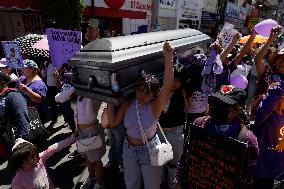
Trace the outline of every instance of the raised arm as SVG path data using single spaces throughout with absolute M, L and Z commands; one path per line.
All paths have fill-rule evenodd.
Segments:
M 233 49 L 240 39 L 240 33 L 238 32 L 236 32 L 233 37 L 233 39 L 229 46 L 221 53 L 220 58 L 223 63 L 226 59 L 228 55 Z
M 156 99 L 154 101 L 152 106 L 152 110 L 155 118 L 159 118 L 162 111 L 165 105 L 168 101 L 170 96 L 173 84 L 174 79 L 173 62 L 173 53 L 174 49 L 173 48 L 169 42 L 165 42 L 163 47 L 163 51 L 165 56 L 165 69 L 164 74 L 163 85 L 160 93 Z
M 259 77 L 264 74 L 265 70 L 265 65 L 263 61 L 263 59 L 267 52 L 270 46 L 277 37 L 281 32 L 282 27 L 278 25 L 279 26 L 275 26 L 277 27 L 272 28 L 270 36 L 268 40 L 265 44 L 260 50 L 257 54 L 255 58 L 255 61 L 257 73 L 258 77 Z
M 253 30 L 251 35 L 248 41 L 247 42 L 235 58 L 234 57 L 233 63 L 237 66 L 241 61 L 244 56 L 248 53 L 249 53 L 250 50 L 252 46 L 254 40 L 256 36 L 256 32 Z

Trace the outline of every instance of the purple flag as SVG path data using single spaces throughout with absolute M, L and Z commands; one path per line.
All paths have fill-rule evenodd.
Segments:
M 7 61 L 7 65 L 12 68 L 23 68 L 23 60 L 22 55 L 20 50 L 20 46 L 19 42 L 13 41 L 2 41 L 2 44 L 5 56 Z
M 48 28 L 47 31 L 47 36 L 50 53 L 52 63 L 54 67 L 59 68 L 60 68 L 63 63 L 67 63 L 72 56 L 81 49 L 82 35 L 80 31 L 75 31 L 58 29 Z

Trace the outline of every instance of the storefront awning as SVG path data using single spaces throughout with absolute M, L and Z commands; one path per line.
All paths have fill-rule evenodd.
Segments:
M 106 8 L 98 7 L 94 7 L 87 6 L 84 10 L 84 15 L 87 17 L 91 17 L 92 15 L 92 10 L 94 14 L 94 16 L 103 17 L 118 17 L 123 18 L 140 19 L 146 19 L 146 17 L 147 13 L 145 12 L 135 11 L 125 10 Z
M 41 0 L 1 0 L 0 3 L 0 8 L 10 9 L 25 10 L 32 10 L 37 11 L 41 10 L 40 1 Z

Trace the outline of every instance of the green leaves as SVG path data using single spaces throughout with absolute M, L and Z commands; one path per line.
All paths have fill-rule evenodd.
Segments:
M 42 0 L 42 5 L 43 13 L 46 23 L 47 27 L 50 27 L 63 29 L 80 30 L 80 24 L 83 18 L 84 1 L 82 0 Z

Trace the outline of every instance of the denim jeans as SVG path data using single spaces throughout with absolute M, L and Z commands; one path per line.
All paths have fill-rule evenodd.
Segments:
M 124 178 L 126 186 L 127 189 L 140 189 L 141 187 L 141 178 L 143 178 L 144 188 L 145 189 L 160 189 L 161 177 L 161 167 L 156 166 L 152 166 L 150 159 L 149 151 L 147 145 L 136 146 L 132 145 L 128 142 L 127 138 L 124 139 L 123 148 L 123 156 L 124 174 Z M 149 141 L 150 148 L 160 144 L 159 138 L 156 134 L 153 139 Z
M 183 126 L 180 126 L 173 129 L 169 131 L 164 131 L 165 136 L 169 142 L 172 146 L 173 152 L 173 159 L 166 164 L 162 167 L 162 181 L 167 183 L 168 188 L 173 189 L 175 188 L 174 177 L 175 179 L 177 169 L 177 165 L 181 156 L 182 152 L 184 139 L 183 138 Z M 163 137 L 161 132 L 158 132 L 161 142 L 165 142 L 164 137 Z
M 113 166 L 122 166 L 123 164 L 122 156 L 123 148 L 123 142 L 126 135 L 126 129 L 124 125 L 122 124 L 121 124 L 116 127 L 108 130 L 109 139 L 109 143 L 110 147 L 108 156 L 110 165 Z

